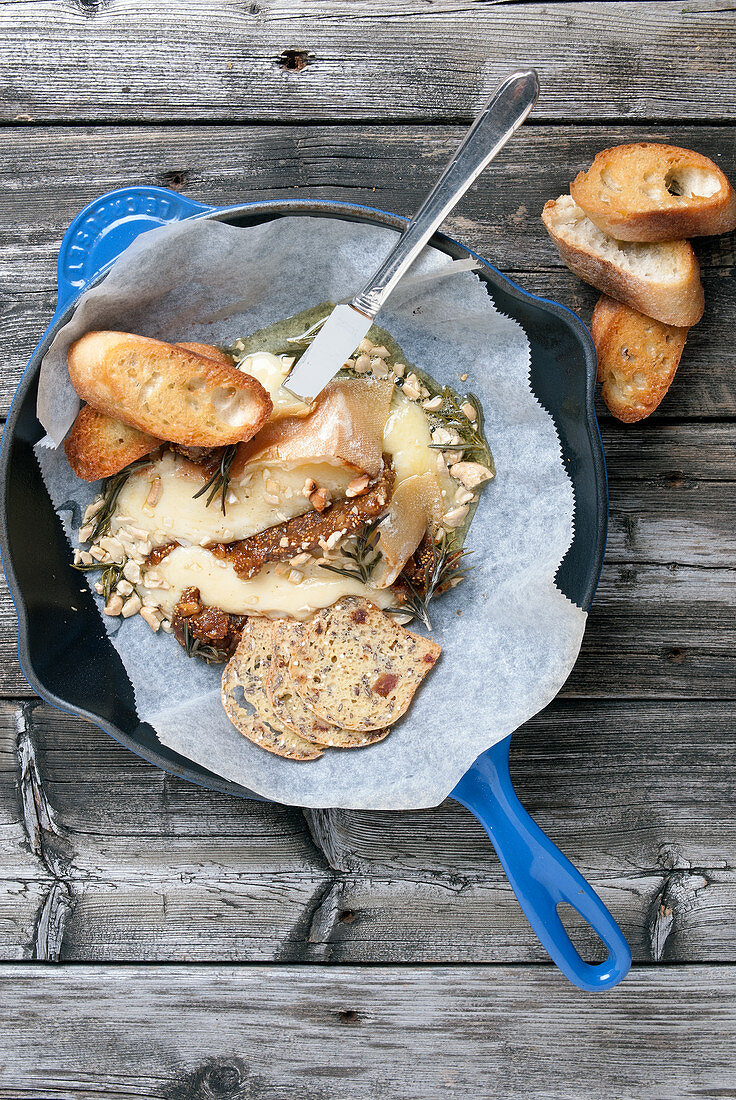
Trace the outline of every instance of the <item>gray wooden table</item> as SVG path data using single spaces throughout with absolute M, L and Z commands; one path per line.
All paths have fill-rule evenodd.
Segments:
M 698 242 L 707 302 L 671 392 L 650 422 L 628 428 L 601 414 L 610 477 L 611 519 L 606 565 L 579 661 L 559 698 L 515 735 L 511 769 L 524 804 L 594 885 L 629 937 L 636 965 L 624 985 L 603 997 L 577 993 L 547 964 L 476 821 L 455 802 L 418 813 L 308 812 L 228 798 L 163 775 L 82 721 L 62 716 L 32 697 L 15 659 L 15 613 L 4 588 L 0 605 L 0 1098 L 351 1100 L 446 1097 L 650 1098 L 736 1097 L 736 821 L 734 816 L 736 519 L 734 360 L 734 235 Z M 691 146 L 714 158 L 736 180 L 736 9 L 726 0 L 631 3 L 512 3 L 472 0 L 3 0 L 0 4 L 0 267 L 3 364 L 0 403 L 5 412 L 25 363 L 54 309 L 56 252 L 66 225 L 97 194 L 127 184 L 158 183 L 213 204 L 301 195 L 338 198 L 409 214 L 433 182 L 474 112 L 502 75 L 519 64 L 537 66 L 543 91 L 532 120 L 453 215 L 447 229 L 532 292 L 562 300 L 588 321 L 596 295 L 564 270 L 541 228 L 539 212 L 603 146 L 645 138 Z M 582 927 L 583 950 L 596 951 Z

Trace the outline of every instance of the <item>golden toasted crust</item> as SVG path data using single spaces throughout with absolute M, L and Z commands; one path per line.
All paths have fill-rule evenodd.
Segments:
M 665 325 L 605 296 L 596 304 L 591 324 L 591 331 L 598 355 L 598 378 L 602 385 L 602 396 L 612 414 L 626 423 L 636 422 L 650 415 L 663 399 L 675 375 L 687 337 L 687 328 Z
M 161 439 L 193 447 L 214 447 L 249 440 L 265 422 L 272 408 L 271 398 L 257 380 L 229 366 L 188 350 L 144 337 L 120 332 L 90 332 L 70 346 L 68 357 L 70 378 L 77 393 L 99 411 Z
M 570 196 L 560 196 L 557 200 L 547 202 L 542 213 L 542 219 L 564 262 L 578 276 L 604 293 L 665 324 L 689 328 L 701 318 L 704 308 L 704 295 L 697 261 L 689 241 L 682 241 L 639 244 L 615 240 L 600 231 Z
M 290 661 L 289 672 L 295 688 L 308 707 L 325 720 L 346 729 L 368 731 L 392 725 L 406 712 L 416 691 L 439 657 L 442 649 L 437 643 L 408 631 L 366 600 L 349 598 L 319 613 L 308 626 Z
M 230 367 L 234 366 L 233 359 L 226 353 L 215 346 L 196 342 L 186 342 L 180 341 L 173 346 L 180 347 L 213 360 Z
M 572 197 L 602 231 L 619 240 L 642 242 L 673 241 L 695 236 L 724 233 L 736 228 L 736 193 L 723 172 L 713 161 L 693 151 L 667 145 L 643 142 L 610 148 L 598 153 L 589 169 L 578 174 L 570 188 Z
M 267 686 L 268 695 L 276 715 L 282 724 L 311 743 L 338 748 L 361 748 L 384 739 L 390 732 L 388 728 L 361 732 L 343 729 L 318 717 L 304 702 L 295 689 L 289 671 L 289 663 L 293 649 L 303 638 L 306 628 L 304 624 L 290 620 L 278 620 L 273 624 L 272 643 L 272 660 Z
M 71 468 L 81 480 L 92 481 L 111 476 L 138 459 L 161 447 L 161 440 L 97 411 L 89 405 L 83 405 L 63 445 Z
M 277 718 L 267 694 L 266 687 L 272 659 L 272 621 L 264 618 L 249 618 L 244 628 L 240 643 L 224 670 L 222 678 L 221 698 L 226 714 L 238 731 L 254 743 L 276 755 L 299 761 L 315 760 L 322 755 L 321 750 L 288 729 Z M 250 710 L 240 704 L 236 698 L 241 689 Z

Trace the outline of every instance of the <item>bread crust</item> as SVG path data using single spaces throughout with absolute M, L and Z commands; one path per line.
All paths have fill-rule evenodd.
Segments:
M 648 417 L 663 400 L 674 378 L 686 341 L 688 329 L 663 324 L 603 295 L 595 307 L 591 323 L 591 331 L 598 355 L 598 379 L 602 384 L 602 396 L 612 414 L 624 423 L 633 423 Z
M 70 466 L 78 478 L 90 482 L 111 476 L 161 446 L 161 440 L 97 411 L 89 405 L 84 404 L 64 442 L 64 448 Z
M 704 311 L 704 296 L 697 260 L 690 244 L 686 241 L 645 245 L 636 245 L 617 242 L 605 237 L 604 248 L 599 248 L 595 242 L 575 240 L 566 223 L 572 201 L 567 195 L 545 203 L 542 219 L 564 262 L 578 276 L 607 295 L 665 324 L 688 328 L 699 321 Z M 647 248 L 661 251 L 677 271 L 676 279 L 659 277 L 656 273 L 640 274 L 626 268 L 622 259 L 616 256 L 617 251 L 622 257 L 630 250 L 641 250 Z M 600 235 L 598 228 L 588 221 L 586 225 Z M 578 208 L 579 217 L 585 218 L 584 212 Z M 643 255 L 640 251 L 632 255 Z
M 230 367 L 234 366 L 233 359 L 228 355 L 215 346 L 196 342 L 179 341 L 173 346 L 180 347 Z
M 257 380 L 225 364 L 183 348 L 127 332 L 90 332 L 71 345 L 67 356 L 71 381 L 79 396 L 101 412 L 166 441 L 194 447 L 216 447 L 249 440 L 265 422 L 273 408 L 270 396 Z
M 602 231 L 617 239 L 638 242 L 673 241 L 691 237 L 724 233 L 736 229 L 736 193 L 723 172 L 712 160 L 694 151 L 663 144 L 642 142 L 609 148 L 598 153 L 589 169 L 578 174 L 569 189 L 572 197 Z

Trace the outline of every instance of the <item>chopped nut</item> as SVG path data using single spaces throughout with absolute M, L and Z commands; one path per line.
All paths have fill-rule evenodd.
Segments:
M 475 499 L 473 492 L 464 488 L 459 488 L 455 494 L 455 504 L 462 505 L 470 502 Z
M 421 394 L 418 386 L 407 379 L 404 384 L 403 388 L 403 392 L 409 400 L 417 400 L 420 398 Z
M 371 371 L 374 377 L 382 379 L 387 378 L 390 370 L 382 358 L 371 358 L 370 363 Z
M 136 562 L 130 560 L 125 563 L 123 570 L 123 577 L 134 584 L 141 582 L 141 574 L 140 565 Z
M 342 531 L 336 531 L 329 535 L 324 544 L 324 548 L 328 551 L 335 549 L 346 533 L 344 530 Z
M 361 495 L 367 490 L 370 480 L 368 474 L 363 474 L 349 483 L 345 491 L 345 497 L 352 498 Z
M 116 587 L 116 592 L 122 596 L 126 597 L 131 595 L 134 592 L 133 585 L 128 581 L 124 579 L 119 581 Z
M 265 482 L 265 489 L 266 493 L 278 496 L 280 489 L 278 484 L 271 478 L 267 478 Z
M 137 527 L 129 525 L 128 530 L 130 534 L 134 539 L 143 541 L 149 538 L 149 534 L 147 531 Z
M 301 552 L 291 559 L 291 566 L 301 566 L 307 563 L 311 559 L 311 554 L 305 552 Z
M 406 364 L 402 363 L 395 363 L 393 367 L 393 371 L 397 377 L 401 378 L 404 376 L 406 369 Z
M 145 558 L 151 553 L 152 547 L 150 540 L 146 540 L 138 543 L 136 547 L 137 554 Z
M 151 487 L 144 503 L 148 506 L 152 508 L 157 504 L 161 496 L 163 490 L 161 477 L 154 477 Z
M 441 396 L 438 395 L 422 402 L 423 408 L 429 411 L 438 411 L 441 407 L 443 402 Z
M 432 439 L 433 443 L 441 445 L 459 443 L 460 439 L 459 434 L 453 429 L 448 429 L 444 427 L 438 427 L 432 430 Z
M 111 616 L 119 616 L 123 610 L 124 605 L 123 598 L 115 593 L 104 607 L 104 614 Z
M 99 540 L 99 546 L 110 555 L 113 560 L 122 562 L 126 556 L 121 542 L 115 536 L 105 536 Z
M 436 465 L 438 472 L 443 473 L 447 473 L 447 463 L 445 455 L 443 452 L 437 452 Z
M 470 421 L 475 422 L 477 419 L 477 411 L 474 405 L 470 402 L 466 401 L 461 406 L 461 410 Z
M 373 345 L 371 341 L 366 337 L 364 337 L 358 346 L 358 350 L 362 353 L 367 353 L 372 351 Z
M 139 613 L 142 607 L 142 602 L 139 596 L 137 594 L 129 597 L 122 606 L 122 617 L 127 618 Z
M 142 583 L 144 587 L 149 589 L 154 588 L 161 588 L 163 585 L 163 579 L 159 574 L 152 570 L 148 570 L 144 575 Z
M 143 607 L 140 613 L 142 618 L 154 632 L 158 631 L 161 624 L 161 621 L 156 611 L 151 608 Z
M 160 625 L 162 630 L 168 634 L 172 634 L 173 628 L 171 622 L 167 619 L 162 619 Z
M 93 524 L 87 523 L 80 527 L 78 533 L 78 538 L 80 542 L 88 542 L 92 536 L 93 528 Z
M 468 373 L 462 373 L 460 376 L 460 380 L 464 382 L 465 381 L 467 381 L 468 377 Z
M 89 553 L 96 561 L 100 562 L 104 560 L 107 555 L 105 551 L 98 545 L 94 545 L 90 547 Z
M 450 468 L 450 472 L 451 476 L 459 481 L 467 489 L 473 489 L 484 482 L 492 479 L 494 475 L 488 467 L 476 462 L 468 462 L 463 461 L 455 462 Z
M 237 503 L 238 497 L 232 489 L 229 489 L 226 496 L 226 504 L 233 505 Z
M 105 499 L 101 496 L 99 496 L 89 504 L 85 510 L 83 517 L 83 522 L 86 524 L 99 512 L 103 505 Z
M 309 495 L 309 500 L 315 510 L 321 513 L 328 507 L 331 501 L 329 492 L 323 488 L 319 488 Z
M 357 357 L 354 368 L 356 372 L 361 374 L 366 373 L 370 370 L 370 358 L 364 354 Z
M 314 493 L 317 488 L 317 483 L 311 478 L 306 478 L 302 491 L 303 495 L 308 498 Z
M 419 387 L 420 393 L 421 398 L 427 398 L 430 396 L 430 392 L 427 387 L 420 383 Z
M 151 609 L 158 610 L 159 606 L 158 600 L 151 593 L 145 593 L 142 599 L 142 606 Z
M 461 526 L 468 513 L 468 509 L 467 504 L 453 508 L 445 514 L 442 521 L 445 527 L 452 529 Z
M 372 347 L 372 356 L 382 359 L 387 359 L 389 356 L 389 349 L 382 345 Z
M 104 591 L 104 587 L 101 582 L 97 581 L 94 585 L 95 592 L 99 595 L 103 595 Z
M 74 551 L 73 562 L 75 566 L 81 564 L 81 555 L 82 551 L 76 547 Z
M 282 548 L 288 547 L 289 543 L 289 540 L 287 536 L 282 536 L 279 542 L 280 547 L 284 547 Z
M 289 582 L 293 584 L 297 584 L 301 583 L 304 578 L 304 574 L 298 569 L 291 569 L 289 573 L 288 578 Z
M 266 492 L 264 492 L 264 500 L 273 506 L 279 505 L 279 498 L 277 495 Z

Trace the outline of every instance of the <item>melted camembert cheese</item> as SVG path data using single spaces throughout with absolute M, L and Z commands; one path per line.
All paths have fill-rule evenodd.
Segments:
M 171 614 L 182 592 L 189 587 L 198 587 L 202 603 L 236 614 L 256 614 L 271 617 L 289 617 L 299 620 L 306 620 L 318 609 L 331 606 L 340 599 L 349 596 L 364 596 L 381 608 L 391 606 L 393 601 L 391 592 L 375 589 L 356 580 L 333 573 L 312 562 L 300 568 L 301 580 L 296 584 L 285 576 L 283 566 L 270 562 L 251 580 L 240 579 L 229 564 L 216 558 L 210 551 L 199 547 L 178 547 L 169 553 L 155 569 L 155 573 L 170 587 L 147 590 L 167 613 Z

